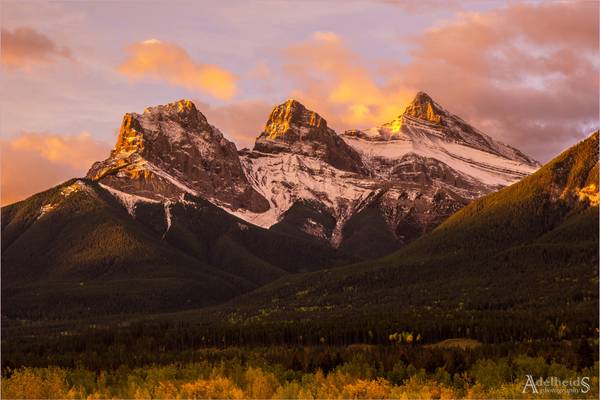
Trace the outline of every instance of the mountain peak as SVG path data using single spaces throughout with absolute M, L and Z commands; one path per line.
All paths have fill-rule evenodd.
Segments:
M 305 107 L 301 102 L 293 98 L 290 98 L 281 104 L 279 106 L 286 105 L 290 105 L 295 106 Z M 279 107 L 277 106 L 275 106 L 274 108 Z
M 183 192 L 207 198 L 235 209 L 242 207 L 256 211 L 265 211 L 268 207 L 268 203 L 261 195 L 254 191 L 244 175 L 235 144 L 225 138 L 218 129 L 210 125 L 205 117 L 190 100 L 183 99 L 175 102 L 146 108 L 142 114 L 132 113 L 125 114 L 116 144 L 108 159 L 95 163 L 88 172 L 87 177 L 124 192 L 157 200 L 178 199 Z
M 406 108 L 402 116 L 408 116 L 438 124 L 441 122 L 441 116 L 443 115 L 443 111 L 439 105 L 425 92 L 419 91 L 415 96 L 413 100 Z
M 183 124 L 189 127 L 199 126 L 204 129 L 207 127 L 208 123 L 206 117 L 199 111 L 191 100 L 185 99 L 181 99 L 171 103 L 146 108 L 141 117 L 163 120 L 163 119 L 174 120 Z
M 294 140 L 303 137 L 303 133 L 307 133 L 313 130 L 327 129 L 327 123 L 319 114 L 306 108 L 303 104 L 294 99 L 290 99 L 279 105 L 274 107 L 265 126 L 263 135 L 272 141 L 281 138 Z
M 418 91 L 415 95 L 414 99 L 413 99 L 412 103 L 421 102 L 433 102 L 433 100 L 426 92 L 422 91 Z
M 285 152 L 305 155 L 322 160 L 339 169 L 355 172 L 363 171 L 364 167 L 357 152 L 348 146 L 332 129 L 328 127 L 325 119 L 315 112 L 306 108 L 303 104 L 294 99 L 290 99 L 285 102 L 273 108 L 263 131 L 256 140 L 254 150 L 266 153 L 274 153 Z
M 171 111 L 179 113 L 184 113 L 192 111 L 197 112 L 195 105 L 191 100 L 187 99 L 181 99 L 174 102 L 168 103 L 163 105 L 159 105 L 151 107 L 147 107 L 144 111 L 144 113 L 148 112 L 152 113 L 158 111 Z

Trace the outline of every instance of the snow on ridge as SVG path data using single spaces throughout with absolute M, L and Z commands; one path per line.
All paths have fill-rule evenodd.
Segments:
M 459 143 L 450 142 L 437 137 L 428 135 L 419 127 L 416 132 L 409 126 L 409 134 L 395 140 L 383 141 L 377 141 L 351 136 L 342 135 L 343 140 L 361 154 L 366 165 L 372 165 L 378 158 L 390 160 L 399 159 L 409 153 L 414 153 L 420 156 L 436 159 L 446 164 L 453 169 L 475 179 L 485 185 L 496 186 L 507 186 L 534 172 L 537 168 L 524 163 L 507 158 Z
M 342 139 L 361 154 L 366 165 L 378 165 L 377 159 L 395 160 L 411 152 L 425 157 L 438 159 L 458 171 L 466 174 L 487 185 L 496 186 L 504 186 L 509 185 L 534 172 L 541 165 L 512 147 L 495 140 L 467 123 L 459 117 L 450 113 L 434 102 L 443 112 L 447 126 L 443 127 L 408 115 L 403 115 L 391 122 L 378 127 L 361 130 L 362 135 L 341 135 Z M 469 126 L 473 131 L 463 128 Z
M 165 171 L 161 168 L 146 160 L 145 159 L 143 164 L 148 170 L 161 177 L 165 179 L 183 191 L 193 195 L 198 196 L 197 192 L 189 187 L 173 176 Z
M 252 186 L 268 200 L 271 206 L 269 210 L 263 213 L 253 213 L 246 210 L 226 210 L 232 214 L 251 223 L 267 228 L 278 222 L 282 215 L 297 201 L 316 201 L 327 207 L 336 219 L 341 219 L 348 209 L 353 209 L 372 193 L 377 185 L 370 179 L 337 169 L 319 159 L 291 153 L 280 153 L 276 154 L 260 153 L 260 157 L 240 157 L 245 173 Z
M 165 215 L 166 228 L 162 236 L 163 240 L 164 238 L 168 232 L 172 224 L 172 217 L 171 210 L 172 202 L 167 200 L 163 204 Z
M 64 187 L 60 190 L 60 194 L 63 198 L 67 198 L 72 194 L 80 191 L 84 191 L 88 193 L 93 193 L 93 191 L 83 180 L 77 180 L 70 185 Z M 40 213 L 37 217 L 36 220 L 41 218 L 59 206 L 63 200 L 58 199 L 58 201 L 45 204 L 40 208 Z
M 160 203 L 160 201 L 137 195 L 126 193 L 104 184 L 100 183 L 98 184 L 110 193 L 126 208 L 128 212 L 131 216 L 135 216 L 135 207 L 138 202 L 155 203 L 155 204 Z

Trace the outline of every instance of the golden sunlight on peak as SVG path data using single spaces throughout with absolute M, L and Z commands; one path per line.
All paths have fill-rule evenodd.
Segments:
M 390 131 L 393 133 L 399 133 L 402 127 L 402 118 L 400 117 L 396 117 L 390 124 Z
M 182 99 L 176 102 L 178 111 L 182 111 L 190 109 L 195 108 L 195 107 L 194 103 L 190 100 L 186 99 Z
M 156 39 L 152 38 L 154 39 L 148 39 L 144 41 L 143 40 L 143 44 L 148 45 L 156 44 L 160 44 L 161 42 L 160 40 Z

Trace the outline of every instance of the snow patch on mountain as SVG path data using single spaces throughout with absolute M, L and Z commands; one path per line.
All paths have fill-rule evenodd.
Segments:
M 172 217 L 171 210 L 172 202 L 168 200 L 163 203 L 163 204 L 165 216 L 166 227 L 162 236 L 163 240 L 164 238 L 171 227 L 172 223 Z
M 137 195 L 129 194 L 106 185 L 99 182 L 99 184 L 102 188 L 106 190 L 125 207 L 127 211 L 131 216 L 135 216 L 135 210 L 137 203 L 141 202 L 150 203 L 160 203 L 160 201 Z
M 414 153 L 418 155 L 439 160 L 457 171 L 465 174 L 488 186 L 496 187 L 509 185 L 536 171 L 537 165 L 532 165 L 478 148 L 457 141 L 449 140 L 441 129 L 434 129 L 428 124 L 411 120 L 403 125 L 401 134 L 389 140 L 382 140 L 376 137 L 374 132 L 379 132 L 380 128 L 373 128 L 368 130 L 369 134 L 364 136 L 353 134 L 343 134 L 342 139 L 361 154 L 364 164 L 369 166 L 372 171 L 376 171 L 378 166 L 400 158 L 409 153 Z M 498 150 L 502 150 L 505 154 L 512 155 L 511 150 L 497 146 Z M 380 173 L 375 176 L 384 179 L 390 178 L 385 174 Z
M 284 212 L 288 210 L 296 201 L 301 200 L 315 201 L 324 205 L 336 219 L 341 219 L 372 193 L 377 187 L 376 183 L 359 175 L 337 169 L 319 159 L 291 153 L 261 153 L 256 151 L 240 157 L 248 179 L 255 189 L 269 201 L 270 209 L 264 213 L 252 213 L 245 210 L 229 210 L 232 214 L 257 225 L 267 228 L 276 223 Z

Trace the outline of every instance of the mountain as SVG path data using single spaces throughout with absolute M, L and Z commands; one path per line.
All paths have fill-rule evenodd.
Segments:
M 448 250 L 469 252 L 475 250 L 484 250 L 518 245 L 531 240 L 547 240 L 548 235 L 553 236 L 556 229 L 561 229 L 573 219 L 577 219 L 581 213 L 586 213 L 590 210 L 595 211 L 588 222 L 597 222 L 598 192 L 598 130 L 590 137 L 557 156 L 537 172 L 510 187 L 475 201 L 448 219 L 425 240 L 420 241 L 411 248 L 411 254 L 425 255 L 430 249 L 426 243 L 437 243 L 438 252 Z M 586 243 L 590 241 L 597 241 L 597 234 L 586 229 L 575 235 L 557 235 L 561 242 Z M 468 241 L 463 240 L 465 236 L 469 237 Z
M 189 100 L 148 108 L 141 114 L 129 113 L 125 115 L 115 147 L 107 159 L 92 166 L 86 177 L 98 182 L 125 204 L 133 215 L 138 204 L 159 201 L 167 212 L 184 195 L 203 198 L 233 215 L 257 226 L 329 247 L 345 255 L 366 259 L 388 254 L 429 231 L 472 200 L 521 178 L 535 170 L 538 164 L 513 148 L 496 142 L 445 110 L 424 93 L 418 93 L 402 115 L 391 123 L 366 131 L 339 135 L 329 127 L 323 117 L 294 100 L 289 100 L 273 109 L 252 150 L 239 151 L 196 108 Z
M 146 109 L 142 114 L 126 113 L 114 148 L 107 159 L 93 164 L 85 178 L 71 180 L 20 202 L 2 208 L 2 296 L 7 316 L 69 316 L 99 313 L 160 312 L 215 305 L 289 275 L 319 270 L 386 255 L 420 237 L 476 198 L 535 170 L 536 164 L 513 149 L 497 143 L 449 114 L 425 95 L 419 94 L 404 112 L 399 133 L 384 140 L 361 135 L 337 135 L 322 117 L 292 99 L 274 108 L 252 150 L 238 150 L 188 99 Z M 377 155 L 365 151 L 365 146 L 381 146 Z
M 376 175 L 386 178 L 397 172 L 396 167 L 405 155 L 419 156 L 435 160 L 478 181 L 480 185 L 485 185 L 497 188 L 511 184 L 528 175 L 540 166 L 538 162 L 525 155 L 518 150 L 495 140 L 474 128 L 457 116 L 447 111 L 424 92 L 419 92 L 401 115 L 392 121 L 381 126 L 364 130 L 353 130 L 344 132 L 343 138 L 361 153 Z
M 180 309 L 195 304 L 199 306 L 221 302 L 255 286 L 246 280 L 221 271 L 168 245 L 158 234 L 133 220 L 121 204 L 107 191 L 94 182 L 75 179 L 22 201 L 2 208 L 2 288 L 3 316 L 17 315 L 30 318 L 91 314 L 130 312 L 144 308 L 158 310 Z
M 294 100 L 290 100 L 274 108 L 262 133 L 258 136 L 253 150 L 240 152 L 241 163 L 251 184 L 270 204 L 269 211 L 258 213 L 247 210 L 230 210 L 237 216 L 262 227 L 284 231 L 298 237 L 312 236 L 340 249 L 364 258 L 370 258 L 387 254 L 429 231 L 472 200 L 525 177 L 539 167 L 538 163 L 514 149 L 493 140 L 445 110 L 424 93 L 418 93 L 402 115 L 391 123 L 365 131 L 352 131 L 339 135 L 332 131 L 322 117 Z
M 254 150 L 261 152 L 270 153 L 288 152 L 307 156 L 319 159 L 340 170 L 354 172 L 366 172 L 359 155 L 350 147 L 331 129 L 327 126 L 327 122 L 318 114 L 305 108 L 300 102 L 291 99 L 273 109 L 263 131 L 256 140 Z
M 88 179 L 74 179 L 22 201 L 2 208 L 2 299 L 4 316 L 27 318 L 60 318 L 123 313 L 172 311 L 205 306 L 222 302 L 287 274 L 317 269 L 325 265 L 341 264 L 349 261 L 327 246 L 257 227 L 235 217 L 206 200 L 186 194 L 176 202 L 162 202 L 125 193 Z
M 175 103 L 145 109 L 143 114 L 129 113 L 125 114 L 117 142 L 108 159 L 94 164 L 87 174 L 88 178 L 126 193 L 156 200 L 175 200 L 185 193 L 198 195 L 234 209 L 242 208 L 262 213 L 268 209 L 268 202 L 258 194 L 247 181 L 238 157 L 235 145 L 224 137 L 218 129 L 211 125 L 190 100 L 181 100 Z
M 599 189 L 598 131 L 590 137 L 562 153 L 533 174 L 509 187 L 476 200 L 456 213 L 435 229 L 397 252 L 384 258 L 342 267 L 282 278 L 211 310 L 209 319 L 203 311 L 186 315 L 187 320 L 206 321 L 214 327 L 233 315 L 248 332 L 268 326 L 274 333 L 280 328 L 317 343 L 320 336 L 335 335 L 335 340 L 361 341 L 370 336 L 405 331 L 418 332 L 427 340 L 466 336 L 487 341 L 526 340 L 533 337 L 560 338 L 559 325 L 575 337 L 595 334 L 598 324 L 598 257 Z

